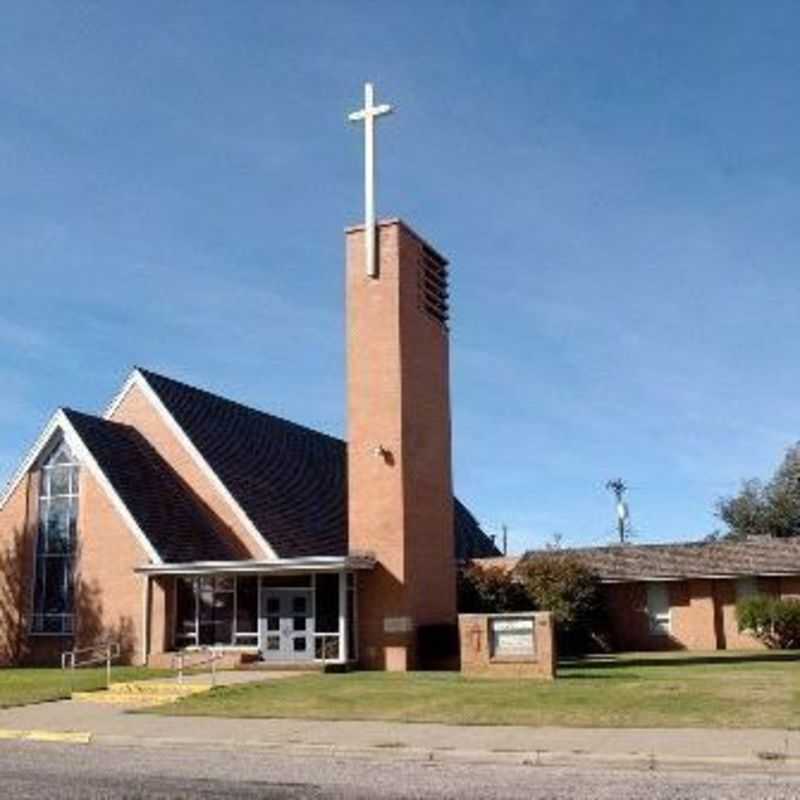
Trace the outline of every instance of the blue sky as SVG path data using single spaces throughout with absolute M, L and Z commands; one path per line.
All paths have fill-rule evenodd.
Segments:
M 141 364 L 337 435 L 344 432 L 343 228 L 361 217 L 361 137 L 345 116 L 360 104 L 363 80 L 375 80 L 379 100 L 395 103 L 398 114 L 381 122 L 379 210 L 403 218 L 452 259 L 454 463 L 457 491 L 491 530 L 507 522 L 513 549 L 540 545 L 559 531 L 567 544 L 603 543 L 612 537 L 613 505 L 603 483 L 620 474 L 634 487 L 629 498 L 639 541 L 687 539 L 714 529 L 714 498 L 735 490 L 741 478 L 770 473 L 785 447 L 800 437 L 800 276 L 800 48 L 800 8 L 796 3 L 676 2 L 236 2 L 4 3 L 0 49 L 0 478 L 10 474 L 55 406 L 100 412 L 133 364 Z

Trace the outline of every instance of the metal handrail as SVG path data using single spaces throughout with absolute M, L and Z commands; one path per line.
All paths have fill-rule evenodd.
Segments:
M 106 688 L 110 688 L 111 682 L 111 663 L 120 657 L 121 647 L 118 642 L 110 642 L 62 652 L 61 657 L 61 666 L 62 670 L 70 669 L 70 694 L 74 686 L 74 669 L 97 664 L 106 663 Z M 89 653 L 100 653 L 104 654 L 90 659 L 81 659 L 82 654 Z
M 189 668 L 194 669 L 209 664 L 210 666 L 211 685 L 216 687 L 216 662 L 224 659 L 224 653 L 210 646 L 202 646 L 190 651 L 182 650 L 172 656 L 172 666 L 175 670 L 175 663 L 177 659 L 178 679 L 178 684 L 183 684 L 186 656 L 204 652 L 210 654 L 207 658 L 194 662 L 190 663 Z

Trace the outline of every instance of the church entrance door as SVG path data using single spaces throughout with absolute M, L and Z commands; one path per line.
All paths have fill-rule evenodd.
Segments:
M 313 660 L 311 601 L 311 591 L 303 589 L 281 589 L 271 590 L 265 589 L 262 593 L 261 626 L 261 653 L 264 660 L 285 662 L 292 661 Z

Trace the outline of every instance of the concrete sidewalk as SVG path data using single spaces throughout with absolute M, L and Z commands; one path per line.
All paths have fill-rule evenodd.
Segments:
M 22 733 L 35 731 L 40 739 L 63 731 L 87 734 L 73 739 L 108 746 L 227 748 L 261 748 L 298 755 L 308 753 L 358 757 L 548 765 L 593 764 L 648 768 L 695 767 L 800 772 L 800 730 L 701 729 L 613 729 L 497 727 L 362 721 L 318 721 L 275 719 L 240 719 L 133 714 L 118 707 L 64 701 L 0 710 L 0 738 L 38 738 Z

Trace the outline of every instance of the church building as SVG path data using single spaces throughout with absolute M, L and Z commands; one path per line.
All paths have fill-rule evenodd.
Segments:
M 0 655 L 5 663 L 58 663 L 61 652 L 102 641 L 119 642 L 131 663 L 164 663 L 174 651 L 211 646 L 231 652 L 231 658 L 279 664 L 318 663 L 357 664 L 365 668 L 403 670 L 425 665 L 439 644 L 450 640 L 456 624 L 456 571 L 458 560 L 497 554 L 492 542 L 452 492 L 449 378 L 448 261 L 400 220 L 390 220 L 346 231 L 347 442 L 144 369 L 135 368 L 101 417 L 62 408 L 49 420 L 0 499 Z M 374 246 L 374 269 L 365 270 L 365 251 Z

